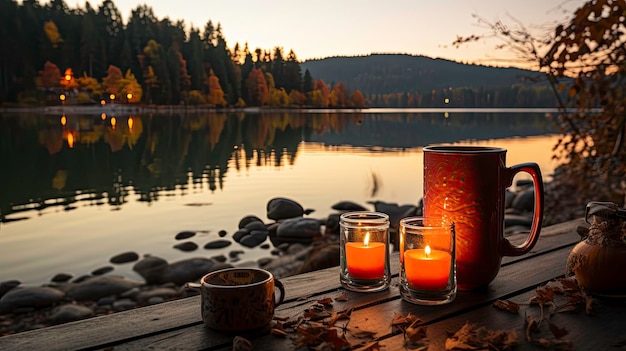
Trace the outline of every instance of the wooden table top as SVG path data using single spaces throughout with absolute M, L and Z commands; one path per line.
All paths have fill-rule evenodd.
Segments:
M 583 296 L 578 292 L 548 298 L 545 292 L 555 292 L 545 286 L 561 286 L 560 279 L 564 276 L 566 260 L 573 247 L 580 239 L 575 227 L 585 224 L 581 219 L 544 228 L 536 245 L 530 253 L 520 257 L 505 257 L 497 278 L 483 291 L 459 292 L 452 303 L 440 306 L 420 306 L 401 300 L 398 285 L 399 265 L 396 252 L 391 261 L 393 277 L 391 287 L 385 291 L 373 293 L 360 293 L 344 290 L 340 285 L 337 267 L 281 279 L 286 289 L 286 301 L 277 308 L 275 321 L 263 330 L 252 333 L 226 334 L 207 329 L 202 323 L 198 296 L 8 336 L 0 337 L 0 350 L 163 350 L 232 350 L 234 341 L 240 347 L 239 335 L 250 342 L 254 350 L 274 350 L 313 349 L 316 343 L 335 340 L 335 346 L 347 342 L 355 349 L 387 350 L 416 349 L 441 350 L 447 345 L 468 346 L 468 339 L 452 335 L 459 331 L 476 331 L 478 343 L 486 341 L 485 335 L 503 335 L 507 345 L 515 333 L 515 350 L 547 349 L 542 344 L 554 349 L 599 350 L 626 349 L 626 301 L 602 299 L 572 300 Z M 520 311 L 512 312 L 494 306 L 494 302 L 508 300 L 518 306 Z M 337 320 L 332 326 L 330 320 L 343 314 L 350 317 Z M 531 300 L 544 303 L 542 318 L 542 308 Z M 576 311 L 566 311 L 568 306 L 577 307 Z M 322 333 L 336 337 L 315 337 Z M 591 301 L 587 314 L 585 302 Z M 426 339 L 422 338 L 420 332 L 425 332 Z

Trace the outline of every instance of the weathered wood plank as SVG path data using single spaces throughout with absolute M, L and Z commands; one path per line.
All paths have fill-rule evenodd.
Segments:
M 218 346 L 225 340 L 229 343 L 232 338 L 221 339 L 218 335 L 208 335 L 202 324 L 199 309 L 199 301 L 198 296 L 114 314 L 13 335 L 0 337 L 0 349 L 40 349 L 57 350 L 95 348 L 122 344 L 127 341 L 146 338 L 146 343 L 152 345 L 152 338 L 163 340 L 169 338 L 180 339 L 174 336 L 187 331 L 193 334 L 202 335 L 203 341 L 196 344 Z M 287 303 L 278 309 L 277 314 L 296 315 L 313 301 L 325 295 L 337 296 L 344 290 L 339 288 L 338 271 L 335 267 L 327 269 L 282 279 L 286 289 Z M 492 285 L 496 284 L 499 278 L 507 273 L 505 267 L 517 261 L 526 260 L 550 250 L 577 242 L 578 238 L 574 229 L 583 222 L 579 220 L 544 228 L 537 244 L 532 253 L 521 257 L 503 259 L 503 269 Z M 363 294 L 349 293 L 361 296 L 350 296 L 351 306 L 356 307 L 368 305 L 380 297 L 374 294 Z M 392 271 L 396 276 L 399 269 L 397 252 L 392 260 Z M 381 299 L 397 298 L 397 289 L 393 288 L 381 294 L 392 294 Z M 311 296 L 307 301 L 297 301 L 302 296 Z M 518 277 L 523 281 L 527 277 Z M 208 342 L 207 337 L 214 340 Z M 185 337 L 190 341 L 194 339 Z
M 494 301 L 535 287 L 564 274 L 565 261 L 574 243 L 568 246 L 548 252 L 542 255 L 535 255 L 521 260 L 524 264 L 510 264 L 502 267 L 501 273 L 485 291 L 461 292 L 453 303 L 447 305 L 434 307 L 414 305 L 401 300 L 397 286 L 397 277 L 393 282 L 392 287 L 386 291 L 368 294 L 349 292 L 339 289 L 292 305 L 277 311 L 277 317 L 294 319 L 302 315 L 305 309 L 318 299 L 325 296 L 335 298 L 345 293 L 349 300 L 344 302 L 333 301 L 333 311 L 353 310 L 350 325 L 357 326 L 363 330 L 376 331 L 378 337 L 387 337 L 392 335 L 391 324 L 395 313 L 413 313 L 429 323 L 453 316 L 468 310 L 489 305 Z M 230 349 L 233 335 L 221 335 L 200 326 L 194 326 L 182 331 L 191 335 L 182 337 L 176 332 L 177 336 L 168 337 L 164 334 L 128 342 L 114 349 L 122 349 L 169 348 L 175 346 L 180 349 Z M 258 335 L 243 335 L 254 342 L 255 349 L 262 350 L 286 349 L 294 348 L 293 340 L 288 339 L 283 340 L 267 334 L 259 339 Z M 529 275 L 529 267 L 542 267 Z
M 601 300 L 596 300 L 592 307 L 592 314 L 588 315 L 583 311 L 572 313 L 556 313 L 548 318 L 556 326 L 567 331 L 567 335 L 563 336 L 561 340 L 570 342 L 575 350 L 591 350 L 626 349 L 626 335 L 624 331 L 626 324 L 626 306 L 624 302 L 618 303 Z M 445 349 L 445 341 L 448 336 L 447 331 L 456 332 L 467 322 L 494 330 L 514 330 L 518 337 L 518 344 L 515 350 L 545 350 L 547 347 L 540 347 L 535 343 L 528 341 L 526 337 L 525 316 L 530 316 L 538 322 L 541 318 L 539 307 L 525 304 L 520 306 L 520 311 L 515 314 L 496 309 L 492 306 L 488 306 L 442 321 L 427 326 L 427 334 L 429 341 L 429 350 L 440 350 Z M 387 350 L 399 350 L 404 348 L 404 335 L 397 335 L 379 342 Z M 556 339 L 549 329 L 548 322 L 544 320 L 537 333 L 532 334 L 533 339 L 544 338 L 551 340 Z M 532 291 L 511 297 L 512 302 L 527 302 L 535 293 Z

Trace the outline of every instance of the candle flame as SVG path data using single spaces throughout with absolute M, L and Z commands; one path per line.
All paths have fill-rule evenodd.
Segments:
M 368 232 L 367 232 L 364 238 L 364 246 L 368 246 L 370 237 L 370 233 Z
M 425 248 L 425 253 L 427 258 L 430 254 L 431 252 L 431 249 L 429 245 L 428 244 Z

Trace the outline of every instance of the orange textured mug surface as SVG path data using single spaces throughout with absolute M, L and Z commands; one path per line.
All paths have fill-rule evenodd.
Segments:
M 506 167 L 506 149 L 496 147 L 474 146 L 428 146 L 423 148 L 424 158 L 424 215 L 431 217 L 445 217 L 453 220 L 456 231 L 456 256 L 458 289 L 469 290 L 485 287 L 497 276 L 503 256 L 520 256 L 530 251 L 538 241 L 543 215 L 543 183 L 539 165 L 531 162 Z M 520 172 L 526 172 L 532 177 L 535 194 L 534 214 L 531 230 L 526 240 L 519 245 L 514 245 L 504 237 L 505 189 L 512 185 L 513 177 Z

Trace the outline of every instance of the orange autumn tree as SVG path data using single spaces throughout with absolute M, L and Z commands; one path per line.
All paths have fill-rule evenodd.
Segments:
M 215 75 L 213 70 L 211 68 L 207 82 L 209 91 L 207 99 L 208 104 L 216 106 L 225 106 L 227 103 L 224 97 L 224 92 L 220 85 L 219 78 Z
M 43 70 L 39 71 L 39 76 L 37 82 L 37 87 L 48 88 L 54 88 L 60 86 L 61 76 L 59 68 L 53 63 L 49 61 L 46 61 Z
M 246 87 L 248 92 L 248 96 L 250 100 L 248 104 L 255 106 L 260 106 L 267 105 L 270 99 L 268 86 L 263 71 L 259 68 L 255 68 L 251 70 L 251 71 L 246 80 Z
M 351 95 L 350 102 L 351 100 L 351 105 L 356 108 L 360 108 L 365 107 L 366 103 L 366 99 L 360 91 L 361 90 L 357 90 Z
M 117 67 L 113 65 L 110 65 L 107 71 L 107 76 L 103 78 L 102 83 L 104 90 L 108 93 L 118 95 L 118 81 L 123 78 L 121 70 Z

